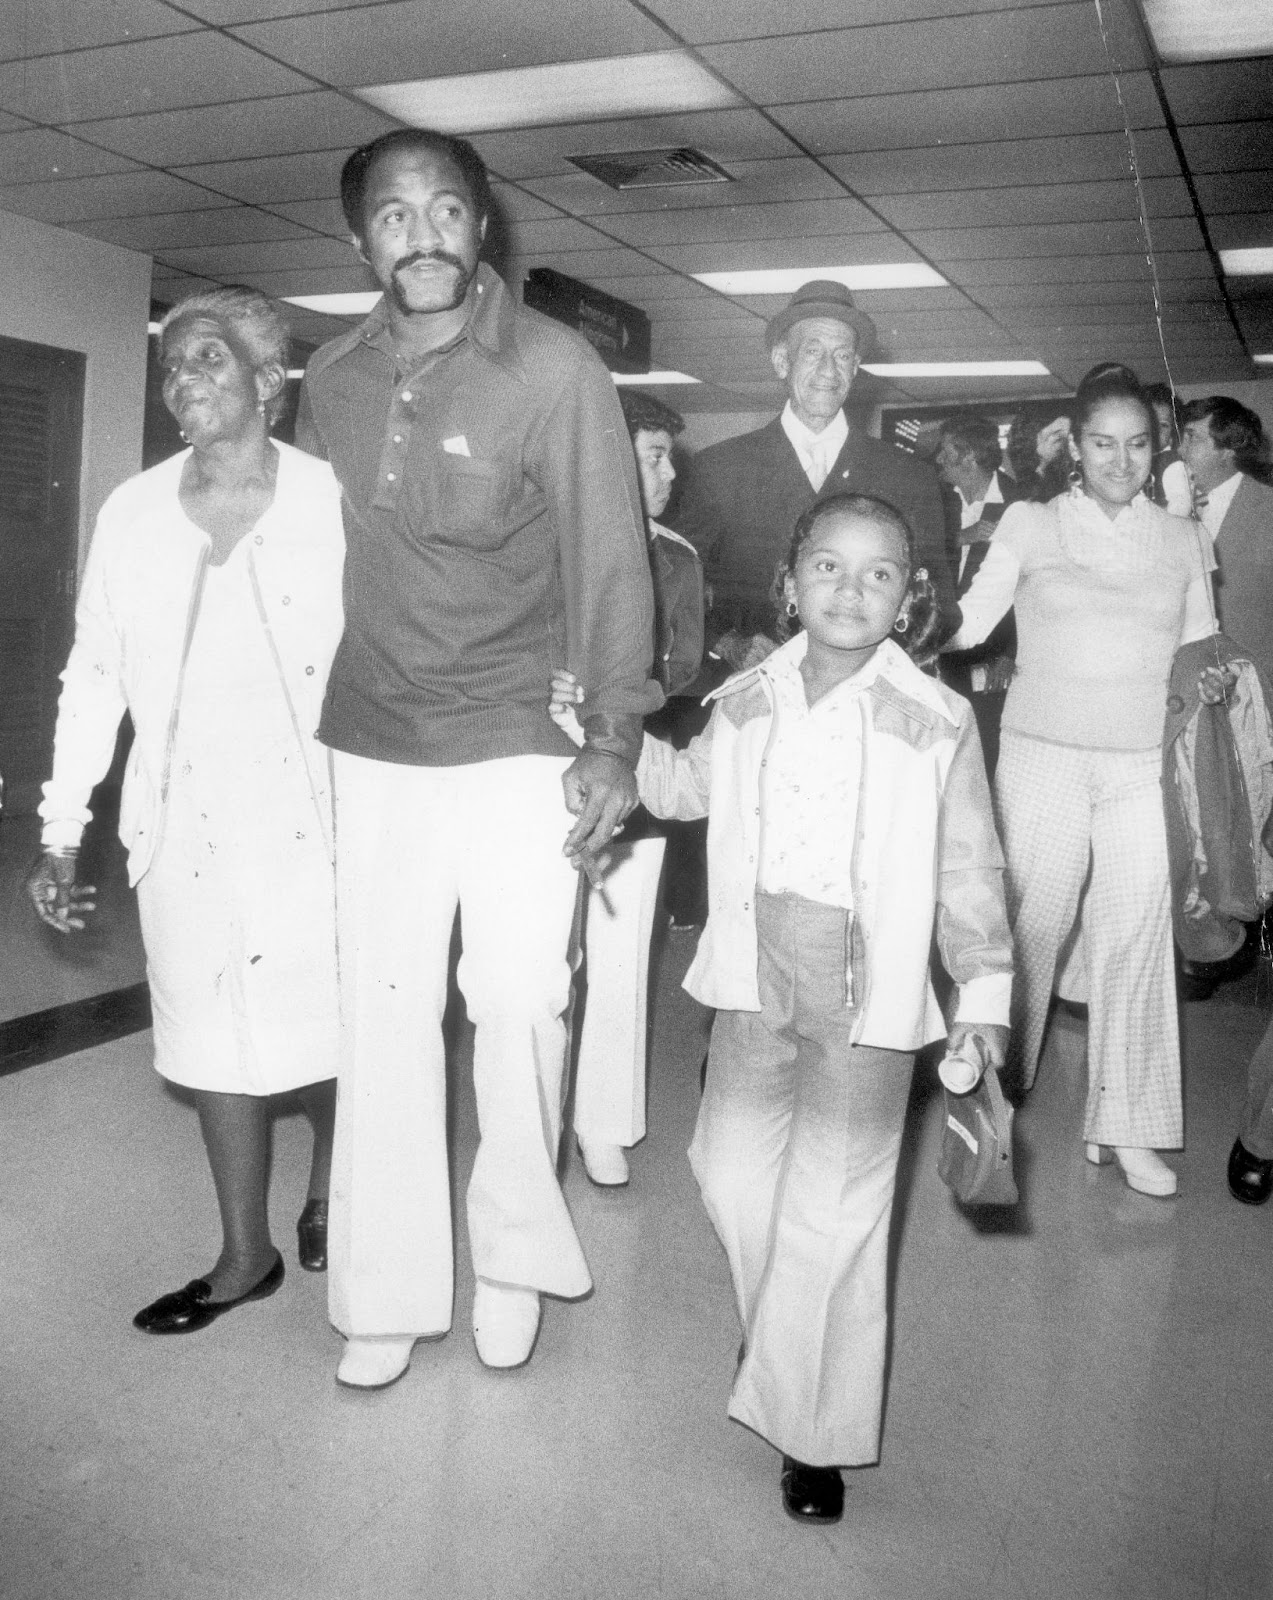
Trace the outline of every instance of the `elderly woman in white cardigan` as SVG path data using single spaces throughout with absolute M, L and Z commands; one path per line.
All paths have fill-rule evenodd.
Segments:
M 308 1201 L 298 1226 L 302 1266 L 323 1269 L 337 1046 L 332 825 L 326 756 L 313 737 L 330 660 L 341 634 L 343 541 L 338 488 L 328 466 L 269 438 L 287 368 L 287 329 L 276 309 L 257 291 L 229 287 L 194 296 L 171 309 L 160 327 L 163 395 L 191 448 L 122 484 L 101 510 L 87 563 L 58 713 L 52 777 L 44 787 L 42 853 L 27 883 L 34 906 L 47 925 L 67 933 L 83 926 L 93 891 L 76 884 L 76 858 L 93 786 L 106 774 L 123 711 L 130 711 L 136 733 L 125 777 L 120 826 L 138 899 L 154 1016 L 155 1066 L 164 1078 L 192 1092 L 208 1153 L 222 1222 L 223 1247 L 211 1270 L 138 1312 L 135 1325 L 155 1334 L 195 1332 L 234 1306 L 273 1294 L 285 1275 L 267 1223 L 269 1096 L 296 1090 L 316 1132 Z

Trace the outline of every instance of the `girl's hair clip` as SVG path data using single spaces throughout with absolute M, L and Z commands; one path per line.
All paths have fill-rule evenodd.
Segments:
M 913 575 L 916 580 L 927 580 L 929 576 L 926 568 L 921 567 L 916 569 Z

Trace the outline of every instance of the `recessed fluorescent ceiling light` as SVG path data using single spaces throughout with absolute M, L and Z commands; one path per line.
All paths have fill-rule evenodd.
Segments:
M 1250 0 L 1144 0 L 1145 16 L 1159 54 L 1166 61 L 1192 61 L 1259 56 L 1273 53 L 1273 14 L 1267 5 L 1252 4 Z
M 768 295 L 793 293 L 804 284 L 813 280 L 833 280 L 853 290 L 938 287 L 947 287 L 947 281 L 933 269 L 921 263 L 895 263 L 874 265 L 728 271 L 694 274 L 695 279 L 708 287 L 730 295 Z
M 633 374 L 612 372 L 611 376 L 616 385 L 636 385 L 655 384 L 676 385 L 699 384 L 701 380 L 686 374 L 672 370 L 659 370 L 641 374 Z
M 345 316 L 366 315 L 382 297 L 380 291 L 355 292 L 283 297 L 285 302 L 306 309 L 329 314 Z
M 1001 361 L 863 363 L 864 370 L 875 375 L 902 378 L 931 378 L 1008 376 L 1017 377 L 1049 376 L 1049 370 L 1042 363 L 1032 360 L 1007 360 Z
M 465 133 L 602 119 L 635 113 L 650 115 L 738 106 L 740 98 L 685 52 L 671 51 L 511 69 L 354 89 L 360 99 L 409 124 L 450 133 Z
M 1227 275 L 1238 276 L 1273 274 L 1273 247 L 1256 247 L 1220 250 L 1220 258 L 1223 269 Z
M 1267 353 L 1256 353 L 1252 358 L 1256 364 L 1273 365 L 1273 352 Z

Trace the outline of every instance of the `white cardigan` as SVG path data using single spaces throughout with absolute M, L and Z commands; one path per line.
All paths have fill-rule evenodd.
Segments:
M 98 516 L 76 611 L 76 635 L 62 679 L 51 778 L 44 786 L 42 843 L 51 848 L 77 846 L 89 816 L 89 794 L 109 768 L 121 716 L 130 711 L 135 731 L 121 799 L 120 836 L 129 851 L 129 882 L 136 885 L 150 865 L 161 833 L 167 762 L 170 758 L 181 678 L 210 549 L 210 539 L 186 517 L 177 498 L 181 471 L 191 452 L 185 451 L 128 480 L 110 495 Z M 280 457 L 274 500 L 248 537 L 248 560 L 265 627 L 289 702 L 324 834 L 330 837 L 330 818 L 321 816 L 327 755 L 314 739 L 329 667 L 343 628 L 341 593 L 344 547 L 339 486 L 329 465 L 275 440 Z
M 975 723 L 967 702 L 918 670 L 899 647 L 885 640 L 872 660 L 877 671 L 844 701 L 844 715 L 861 718 L 863 761 L 852 863 L 854 933 L 849 975 L 851 1001 L 858 1009 L 855 1043 L 910 1052 L 948 1032 L 928 976 L 934 925 L 945 966 L 960 989 L 956 1020 L 1007 1024 L 1012 974 L 1011 944 L 1003 896 L 1003 865 Z M 758 1012 L 758 948 L 754 907 L 763 820 L 761 771 L 775 726 L 775 704 L 766 663 L 723 684 L 709 727 L 682 752 L 647 736 L 638 770 L 641 799 L 656 815 L 686 819 L 708 815 L 709 918 L 684 987 L 706 1006 Z M 778 653 L 795 663 L 802 660 L 808 641 L 801 633 Z

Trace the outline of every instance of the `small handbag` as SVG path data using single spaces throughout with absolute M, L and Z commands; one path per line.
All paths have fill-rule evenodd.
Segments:
M 989 1066 L 974 1089 L 959 1095 L 943 1089 L 945 1116 L 938 1174 L 960 1202 L 966 1205 L 1017 1205 L 1019 1195 L 1013 1172 L 1012 1147 L 1013 1109 L 1003 1095 L 997 1069 Z

